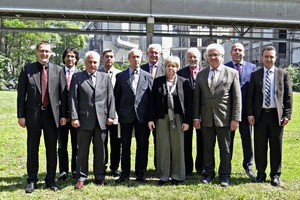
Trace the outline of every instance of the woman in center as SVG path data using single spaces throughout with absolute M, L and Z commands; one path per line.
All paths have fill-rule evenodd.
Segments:
M 192 105 L 191 92 L 188 81 L 184 78 L 177 76 L 176 73 L 180 67 L 180 60 L 178 57 L 170 56 L 165 61 L 164 65 L 165 65 L 166 76 L 162 76 L 155 79 L 153 85 L 150 98 L 149 119 L 148 126 L 150 130 L 156 129 L 156 147 L 157 171 L 160 179 L 157 184 L 162 185 L 167 183 L 170 177 L 173 185 L 176 185 L 180 182 L 184 181 L 186 176 L 185 173 L 184 148 L 184 133 L 189 127 L 189 125 L 192 120 Z

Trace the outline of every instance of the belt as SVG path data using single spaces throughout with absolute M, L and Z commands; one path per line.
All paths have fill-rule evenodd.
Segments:
M 47 106 L 42 105 L 41 107 L 41 111 L 42 109 L 43 111 L 47 109 L 49 107 Z
M 262 110 L 265 112 L 277 111 L 276 110 L 276 108 L 263 108 Z

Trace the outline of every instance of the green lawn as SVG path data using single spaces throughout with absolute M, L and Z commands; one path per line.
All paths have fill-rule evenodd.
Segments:
M 0 91 L 0 178 L 0 199 L 129 199 L 133 200 L 138 199 L 300 199 L 300 147 L 299 143 L 300 133 L 300 117 L 299 113 L 300 105 L 300 93 L 294 93 L 294 106 L 292 119 L 285 130 L 283 145 L 283 161 L 281 183 L 280 187 L 272 187 L 269 182 L 260 184 L 251 183 L 245 174 L 242 167 L 242 158 L 241 143 L 239 134 L 236 134 L 234 154 L 232 165 L 232 173 L 231 186 L 227 188 L 223 188 L 219 185 L 219 181 L 216 177 L 212 184 L 204 185 L 200 183 L 201 177 L 196 174 L 189 176 L 185 182 L 177 186 L 168 185 L 164 186 L 157 186 L 157 179 L 155 175 L 153 163 L 153 149 L 152 138 L 150 138 L 150 144 L 149 161 L 147 177 L 149 181 L 147 184 L 139 184 L 134 181 L 123 184 L 115 184 L 113 177 L 107 176 L 109 183 L 107 186 L 96 186 L 93 182 L 93 176 L 90 176 L 86 186 L 81 190 L 74 190 L 75 181 L 70 179 L 62 183 L 58 183 L 61 190 L 56 193 L 44 188 L 45 166 L 45 153 L 43 139 L 41 139 L 40 154 L 40 163 L 38 188 L 31 194 L 25 194 L 24 190 L 26 183 L 26 131 L 18 126 L 16 115 L 16 91 Z M 90 157 L 90 170 L 92 170 L 92 157 Z M 133 161 L 132 159 L 132 170 L 134 168 Z M 266 172 L 269 173 L 269 167 Z M 131 158 L 134 159 L 134 154 Z M 216 164 L 218 167 L 219 161 Z M 216 156 L 218 159 L 218 152 Z

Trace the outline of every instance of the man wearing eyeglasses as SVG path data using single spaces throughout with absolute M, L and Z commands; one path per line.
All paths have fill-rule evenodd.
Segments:
M 204 172 L 202 182 L 203 184 L 207 184 L 211 182 L 215 176 L 215 166 L 214 151 L 217 135 L 218 144 L 220 152 L 220 163 L 218 172 L 221 186 L 225 187 L 229 186 L 231 170 L 230 131 L 233 131 L 237 129 L 241 120 L 241 94 L 238 73 L 235 69 L 229 68 L 222 64 L 224 57 L 224 50 L 223 46 L 214 43 L 209 45 L 206 50 L 207 59 L 210 66 L 199 72 L 196 79 L 194 95 L 193 112 L 193 124 L 196 129 L 202 129 L 203 139 L 203 146 Z

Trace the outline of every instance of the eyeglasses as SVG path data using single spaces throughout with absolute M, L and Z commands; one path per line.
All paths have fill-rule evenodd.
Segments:
M 219 55 L 223 55 L 219 53 L 220 54 L 208 54 L 207 56 L 210 58 L 215 58 L 221 56 Z

